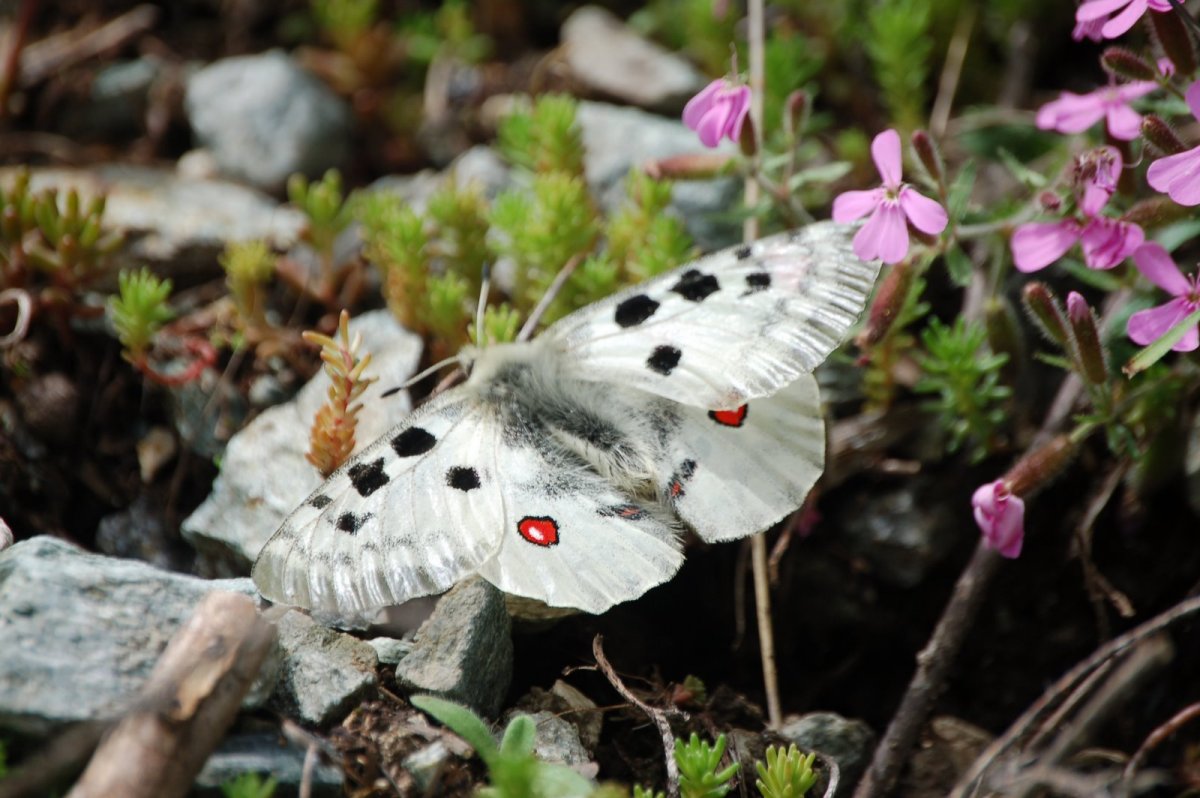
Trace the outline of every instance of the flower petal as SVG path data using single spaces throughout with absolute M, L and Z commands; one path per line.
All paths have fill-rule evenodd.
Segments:
M 899 192 L 899 203 L 909 221 L 917 229 L 924 233 L 935 235 L 940 234 L 945 228 L 948 222 L 947 212 L 938 202 L 926 197 L 910 187 L 906 186 Z
M 1128 4 L 1131 0 L 1089 0 L 1080 5 L 1076 11 L 1076 20 L 1081 22 L 1093 20 L 1108 16 Z
M 888 264 L 894 264 L 903 259 L 908 252 L 909 240 L 907 226 L 904 215 L 897 203 L 884 201 L 880 204 L 854 239 L 854 250 L 857 255 L 865 260 L 877 258 Z
M 1187 89 L 1185 95 L 1186 102 L 1194 117 L 1200 120 L 1200 81 L 1195 81 Z
M 1019 556 L 1023 546 L 1025 506 L 1024 500 L 1015 495 L 1009 495 L 1003 504 L 1003 512 L 995 519 L 990 542 L 999 554 L 1007 558 L 1015 558 Z
M 685 125 L 692 130 L 697 130 L 703 117 L 710 111 L 715 102 L 715 97 L 724 87 L 725 81 L 721 78 L 710 83 L 696 95 L 690 99 L 683 110 L 682 119 Z
M 730 91 L 728 95 L 727 122 L 723 131 L 728 138 L 735 143 L 739 141 L 743 124 L 749 112 L 751 96 L 751 92 L 749 86 L 737 86 Z
M 1095 92 L 1087 95 L 1079 95 L 1064 91 L 1058 99 L 1044 105 L 1037 114 L 1036 123 L 1040 129 L 1051 129 L 1063 133 L 1071 134 L 1085 131 L 1106 115 L 1105 99 Z
M 1190 290 L 1190 283 L 1182 274 L 1180 270 L 1164 247 L 1156 242 L 1148 242 L 1140 246 L 1132 255 L 1133 260 L 1139 271 L 1151 282 L 1174 296 L 1185 296 Z
M 884 197 L 884 191 L 878 188 L 870 190 L 857 190 L 844 192 L 834 199 L 832 210 L 832 220 L 839 223 L 846 223 L 851 222 L 865 215 L 875 209 L 882 201 Z
M 1184 152 L 1161 158 L 1153 162 L 1147 171 L 1147 181 L 1155 190 L 1166 193 L 1173 200 L 1181 205 L 1190 206 L 1200 204 L 1200 146 Z
M 1142 115 L 1126 105 L 1110 105 L 1106 111 L 1107 131 L 1117 140 L 1130 141 L 1140 136 L 1141 129 Z
M 1102 34 L 1109 39 L 1120 37 L 1130 30 L 1133 26 L 1145 13 L 1147 9 L 1147 0 L 1131 0 L 1128 6 L 1119 14 L 1110 19 L 1102 29 Z
M 701 142 L 705 147 L 714 148 L 718 145 L 725 126 L 725 116 L 723 110 L 720 106 L 713 106 L 699 120 L 694 128 Z
M 886 187 L 895 188 L 899 186 L 902 176 L 901 143 L 899 134 L 893 128 L 881 132 L 874 139 L 871 146 L 872 157 Z
M 1132 341 L 1144 347 L 1156 341 L 1188 315 L 1188 305 L 1185 299 L 1177 297 L 1162 305 L 1137 312 L 1131 315 L 1127 324 L 1127 333 Z M 1186 342 L 1181 340 L 1174 348 L 1178 351 L 1192 351 L 1179 348 Z
M 1085 264 L 1090 268 L 1100 270 L 1110 269 L 1119 264 L 1144 242 L 1144 231 L 1138 225 L 1104 217 L 1096 217 L 1086 225 L 1080 235 L 1080 241 L 1084 256 Z
M 1013 233 L 1011 244 L 1015 265 L 1018 270 L 1026 273 L 1040 270 L 1061 258 L 1079 239 L 1080 232 L 1078 224 L 1070 220 L 1063 220 L 1058 222 L 1044 223 L 1029 223 L 1018 226 Z

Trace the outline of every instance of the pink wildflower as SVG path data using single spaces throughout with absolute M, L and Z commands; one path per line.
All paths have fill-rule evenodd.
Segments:
M 971 500 L 975 519 L 984 537 L 985 543 L 1004 557 L 1015 558 L 1021 553 L 1024 533 L 1023 523 L 1025 508 L 1024 500 L 1012 493 L 1007 483 L 1003 479 L 980 486 L 974 493 Z
M 739 141 L 743 124 L 750 110 L 751 93 L 748 86 L 734 84 L 723 78 L 712 82 L 687 103 L 683 111 L 682 118 L 687 127 L 697 132 L 703 145 L 714 149 L 723 136 L 736 143 Z
M 1147 180 L 1151 187 L 1160 192 L 1165 193 L 1176 203 L 1186 206 L 1194 206 L 1200 204 L 1200 145 L 1190 150 L 1158 159 L 1151 164 L 1147 172 Z M 1194 116 L 1200 121 L 1200 80 L 1191 84 L 1187 90 L 1185 97 L 1188 105 Z
M 1081 41 L 1086 38 L 1094 42 L 1098 42 L 1103 40 L 1102 30 L 1105 24 L 1105 19 L 1097 19 L 1084 22 L 1077 21 L 1072 32 L 1072 38 L 1076 41 Z
M 1066 218 L 1053 222 L 1033 222 L 1020 225 L 1014 230 L 1011 243 L 1016 269 L 1026 273 L 1040 270 L 1063 257 L 1076 243 L 1080 243 L 1087 267 L 1100 270 L 1111 269 L 1122 261 L 1144 242 L 1144 232 L 1138 225 L 1098 215 L 1114 191 L 1123 165 L 1119 152 L 1113 147 L 1103 147 L 1084 154 L 1077 160 L 1075 172 L 1075 188 L 1082 219 Z
M 1172 11 L 1168 0 L 1087 0 L 1076 9 L 1076 20 L 1078 24 L 1093 23 L 1105 19 L 1100 35 L 1108 39 L 1117 38 L 1125 33 L 1149 10 L 1160 12 Z
M 906 256 L 909 246 L 908 223 L 925 234 L 938 235 L 945 229 L 948 219 L 946 212 L 937 202 L 922 195 L 902 181 L 901 144 L 899 134 L 891 128 L 878 134 L 871 144 L 872 157 L 884 183 L 881 187 L 867 191 L 847 191 L 834 198 L 832 218 L 839 223 L 851 222 L 869 213 L 870 217 L 853 239 L 853 251 L 864 260 L 880 259 L 885 263 L 897 263 Z
M 1116 139 L 1128 141 L 1137 138 L 1140 133 L 1142 116 L 1128 106 L 1130 102 L 1147 94 L 1158 88 L 1158 84 L 1152 81 L 1137 81 L 1124 84 L 1106 86 L 1084 95 L 1064 91 L 1058 99 L 1046 104 L 1039 109 L 1036 119 L 1037 126 L 1041 129 L 1070 134 L 1083 132 L 1101 119 L 1105 119 L 1108 132 Z
M 1133 259 L 1140 272 L 1153 283 L 1173 295 L 1173 299 L 1162 305 L 1134 313 L 1129 319 L 1126 332 L 1135 343 L 1144 346 L 1155 341 L 1177 325 L 1187 316 L 1200 309 L 1200 275 L 1194 274 L 1189 278 L 1185 277 L 1165 249 L 1158 243 L 1146 243 L 1133 253 Z M 1200 347 L 1200 328 L 1193 327 L 1172 347 L 1176 351 L 1193 351 Z

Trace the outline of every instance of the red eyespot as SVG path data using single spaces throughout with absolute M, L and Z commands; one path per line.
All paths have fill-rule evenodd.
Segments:
M 553 519 L 546 517 L 525 517 L 518 522 L 518 532 L 525 540 L 538 546 L 549 547 L 558 543 L 558 525 Z
M 745 404 L 738 408 L 733 410 L 727 410 L 709 411 L 708 416 L 719 424 L 731 427 L 741 427 L 745 420 L 748 410 L 748 405 Z

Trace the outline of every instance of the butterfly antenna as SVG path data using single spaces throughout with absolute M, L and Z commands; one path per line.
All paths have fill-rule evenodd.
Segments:
M 382 395 L 386 397 L 408 388 L 416 384 L 431 374 L 450 364 L 456 364 L 460 362 L 458 356 L 452 356 L 436 363 L 410 378 L 400 385 L 386 390 Z
M 484 263 L 482 267 L 480 294 L 477 307 L 475 330 L 475 344 L 481 348 L 485 346 L 484 337 L 484 322 L 485 312 L 488 296 L 490 292 L 490 264 Z
M 559 293 L 565 283 L 582 261 L 582 253 L 577 253 L 568 260 L 558 273 L 529 316 L 519 332 L 516 339 L 519 342 L 527 341 L 532 335 L 549 306 Z

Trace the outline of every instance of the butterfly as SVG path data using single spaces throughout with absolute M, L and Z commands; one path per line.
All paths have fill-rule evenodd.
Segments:
M 840 343 L 861 312 L 880 266 L 853 255 L 849 227 L 824 222 L 709 255 L 573 312 L 531 340 L 463 352 L 469 375 L 463 384 L 434 396 L 335 472 L 293 512 L 263 547 L 252 573 L 265 598 L 334 618 L 368 618 L 381 608 L 445 590 L 475 572 L 507 593 L 598 614 L 670 579 L 682 564 L 681 533 L 685 524 L 706 542 L 728 541 L 762 531 L 798 508 L 823 469 L 825 434 L 814 369 Z

